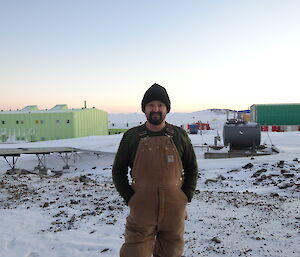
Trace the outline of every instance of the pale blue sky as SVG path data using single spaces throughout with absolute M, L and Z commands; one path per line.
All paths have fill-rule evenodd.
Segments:
M 206 1 L 136 0 L 85 1 L 73 0 L 0 0 L 0 109 L 15 109 L 34 104 L 38 105 L 41 109 L 64 103 L 71 108 L 82 107 L 85 99 L 88 105 L 111 112 L 140 112 L 140 103 L 145 90 L 154 83 L 158 83 L 166 87 L 172 101 L 172 111 L 181 112 L 195 111 L 210 108 L 245 109 L 256 103 L 290 103 L 299 102 L 300 66 L 300 1 L 282 0 Z

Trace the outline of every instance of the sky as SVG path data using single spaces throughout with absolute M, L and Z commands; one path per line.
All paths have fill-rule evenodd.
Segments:
M 157 83 L 166 88 L 171 100 L 171 112 L 190 112 L 213 108 L 227 108 L 237 110 L 248 109 L 252 104 L 275 103 L 299 103 L 299 95 L 296 91 L 300 84 L 299 62 L 300 58 L 300 1 L 296 0 L 212 0 L 208 1 L 196 0 L 179 1 L 175 0 L 112 0 L 108 1 L 100 0 L 0 0 L 0 110 L 20 109 L 28 105 L 37 105 L 41 109 L 50 108 L 57 104 L 67 104 L 69 108 L 81 108 L 87 100 L 87 107 L 95 107 L 111 113 L 120 113 L 141 112 L 140 105 L 144 93 L 152 84 Z

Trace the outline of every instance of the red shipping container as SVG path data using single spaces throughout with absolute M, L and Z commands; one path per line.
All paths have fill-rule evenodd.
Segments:
M 195 122 L 197 123 L 194 123 L 198 125 L 198 129 L 201 130 L 210 130 L 211 129 L 209 123 L 205 123 Z
M 279 126 L 272 126 L 272 132 L 282 132 L 281 127 Z
M 201 129 L 204 130 L 210 130 L 210 125 L 207 123 L 201 123 Z
M 268 131 L 269 129 L 269 127 L 267 126 L 261 126 L 261 131 Z

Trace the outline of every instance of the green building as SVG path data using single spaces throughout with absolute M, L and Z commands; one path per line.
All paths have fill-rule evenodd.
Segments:
M 300 104 L 295 103 L 297 104 L 256 104 L 251 106 L 251 121 L 257 122 L 261 125 L 300 125 Z
M 36 105 L 28 106 L 20 110 L 12 111 L 0 111 L 0 142 L 15 141 L 25 141 L 32 142 L 37 141 L 52 140 L 90 136 L 95 135 L 108 135 L 108 116 L 107 112 L 94 108 L 68 109 L 67 105 L 55 105 L 52 109 L 46 110 L 39 110 Z
M 109 128 L 108 130 L 108 134 L 111 135 L 124 133 L 129 129 L 119 129 L 117 128 L 113 129 Z

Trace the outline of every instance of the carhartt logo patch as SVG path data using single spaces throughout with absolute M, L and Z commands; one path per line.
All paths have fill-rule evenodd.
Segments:
M 172 155 L 168 155 L 167 158 L 167 160 L 169 163 L 174 162 L 174 156 Z

